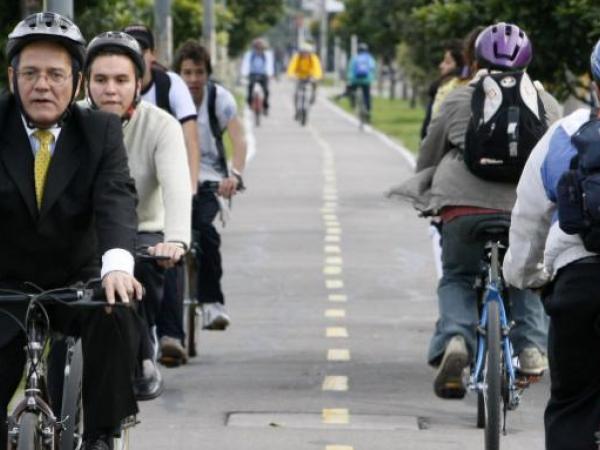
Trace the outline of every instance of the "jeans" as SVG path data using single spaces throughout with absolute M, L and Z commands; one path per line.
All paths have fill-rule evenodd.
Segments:
M 443 274 L 438 286 L 438 301 L 439 315 L 428 353 L 428 362 L 433 365 L 438 364 L 449 339 L 456 335 L 463 335 L 471 355 L 475 356 L 476 344 L 476 328 L 478 321 L 477 291 L 473 288 L 475 280 L 480 271 L 480 263 L 484 250 L 485 241 L 477 241 L 473 235 L 475 227 L 481 222 L 497 216 L 492 214 L 461 216 L 442 226 L 442 258 Z M 509 288 L 511 318 L 515 323 L 510 332 L 510 338 L 516 354 L 527 347 L 534 346 L 545 353 L 547 344 L 548 319 L 544 312 L 542 303 L 532 291 Z

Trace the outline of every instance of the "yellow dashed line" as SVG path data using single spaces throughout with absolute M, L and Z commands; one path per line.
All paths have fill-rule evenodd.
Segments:
M 344 327 L 327 327 L 326 330 L 326 336 L 329 338 L 347 338 L 348 336 L 348 332 L 346 328 Z
M 349 410 L 345 409 L 323 409 L 322 413 L 322 417 L 323 423 L 328 424 L 348 424 L 350 420 Z
M 345 318 L 346 316 L 346 311 L 343 309 L 327 309 L 325 312 L 325 317 L 330 318 Z
M 324 266 L 323 273 L 326 275 L 338 275 L 342 273 L 342 268 L 339 266 L 326 266 L 325 268 Z
M 328 362 L 329 361 L 350 361 L 351 357 L 349 349 L 329 349 L 327 355 Z
M 328 297 L 329 301 L 334 302 L 340 302 L 342 303 L 347 302 L 347 296 L 344 294 L 330 294 Z
M 336 256 L 327 256 L 325 260 L 326 264 L 331 265 L 342 265 L 343 261 L 342 257 Z
M 342 280 L 336 279 L 327 279 L 326 281 L 326 285 L 327 289 L 339 289 L 343 288 L 344 284 Z
M 327 391 L 348 391 L 348 376 L 326 376 L 323 382 L 322 390 Z

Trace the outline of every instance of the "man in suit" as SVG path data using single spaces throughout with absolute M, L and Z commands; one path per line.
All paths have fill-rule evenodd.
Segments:
M 129 173 L 120 122 L 116 116 L 95 111 L 83 111 L 72 103 L 80 87 L 85 47 L 85 41 L 76 25 L 68 19 L 53 13 L 39 13 L 30 16 L 17 25 L 10 35 L 6 46 L 10 92 L 0 97 L 0 246 L 0 286 L 23 289 L 27 281 L 47 290 L 100 276 L 108 302 L 141 299 L 142 288 L 133 276 L 133 251 L 137 225 L 135 188 Z M 112 450 L 112 434 L 122 419 L 137 412 L 132 386 L 132 351 L 137 342 L 133 311 L 129 308 L 97 308 L 83 312 L 64 306 L 57 305 L 49 308 L 52 329 L 81 336 L 84 355 L 84 449 L 89 450 Z M 5 450 L 7 442 L 5 421 L 8 404 L 21 379 L 25 357 L 23 350 L 25 339 L 9 316 L 0 313 L 0 450 Z M 23 311 L 11 310 L 18 317 L 23 318 Z

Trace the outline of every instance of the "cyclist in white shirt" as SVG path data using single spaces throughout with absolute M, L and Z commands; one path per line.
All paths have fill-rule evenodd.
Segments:
M 246 147 L 242 126 L 238 118 L 235 100 L 232 94 L 224 88 L 209 79 L 212 70 L 209 55 L 205 48 L 195 41 L 189 40 L 178 49 L 173 67 L 182 77 L 188 86 L 198 110 L 198 132 L 203 150 L 198 188 L 193 204 L 192 219 L 192 229 L 199 237 L 198 301 L 202 304 L 203 324 L 204 329 L 223 330 L 228 326 L 230 321 L 224 307 L 224 297 L 221 287 L 222 268 L 220 250 L 220 236 L 213 224 L 220 209 L 219 196 L 229 200 L 238 190 L 243 189 L 242 173 L 245 167 Z M 225 130 L 229 133 L 233 146 L 233 154 L 230 168 L 226 162 L 221 137 Z M 215 182 L 219 185 L 217 192 L 208 187 Z

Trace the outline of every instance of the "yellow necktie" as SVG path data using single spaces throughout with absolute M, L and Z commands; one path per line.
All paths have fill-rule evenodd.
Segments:
M 51 158 L 50 146 L 54 138 L 53 134 L 47 130 L 36 130 L 33 134 L 38 140 L 40 144 L 39 148 L 35 156 L 34 170 L 36 198 L 38 207 L 38 209 L 41 209 L 44 188 L 47 176 L 47 173 Z

